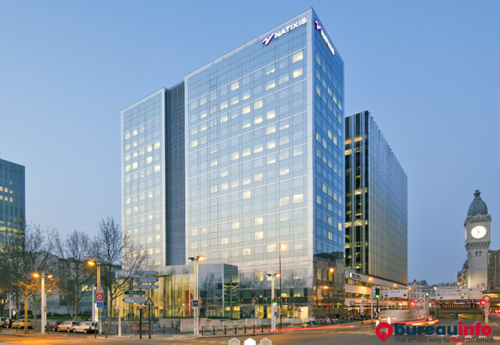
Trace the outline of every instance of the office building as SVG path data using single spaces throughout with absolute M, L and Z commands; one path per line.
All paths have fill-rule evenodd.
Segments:
M 157 266 L 186 264 L 188 255 L 204 255 L 208 264 L 230 264 L 238 267 L 240 288 L 249 288 L 240 297 L 241 314 L 270 316 L 270 282 L 266 275 L 282 272 L 281 293 L 284 315 L 304 317 L 332 313 L 332 307 L 343 309 L 344 203 L 344 113 L 344 63 L 314 10 L 310 9 L 264 33 L 186 76 L 183 82 L 170 89 L 162 89 L 122 111 L 123 231 L 147 249 Z M 263 287 L 267 292 L 255 293 Z
M 0 245 L 11 243 L 13 237 L 22 233 L 26 214 L 25 211 L 25 168 L 24 166 L 0 159 Z
M 345 236 L 346 269 L 402 284 L 407 284 L 408 244 L 407 176 L 370 113 L 367 111 L 346 117 L 345 156 L 346 181 Z

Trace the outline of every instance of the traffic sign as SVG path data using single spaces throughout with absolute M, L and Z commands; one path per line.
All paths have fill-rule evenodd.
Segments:
M 482 298 L 486 301 L 489 301 L 490 300 L 490 296 L 485 296 Z
M 139 289 L 156 289 L 159 287 L 156 285 L 134 285 L 134 288 Z
M 416 304 L 417 302 L 418 304 L 419 300 L 418 298 L 414 298 L 413 300 Z
M 355 305 L 355 301 L 350 301 L 350 305 L 353 306 Z
M 146 293 L 146 291 L 134 290 L 127 290 L 122 293 L 125 295 L 145 295 Z
M 150 300 L 152 299 L 148 297 L 147 302 L 146 300 L 145 305 L 149 306 L 153 306 L 154 304 L 152 300 Z
M 301 313 L 301 309 L 299 307 L 298 311 L 299 315 Z
M 419 307 L 418 305 L 415 309 L 418 311 L 421 309 L 420 305 Z
M 97 309 L 98 308 L 103 308 L 103 302 L 102 301 L 100 302 L 96 302 Z
M 97 285 L 96 292 L 97 293 L 102 293 L 103 295 L 104 291 L 100 285 L 98 287 Z
M 156 271 L 136 271 L 135 270 L 134 275 L 157 275 L 160 274 Z
M 193 307 L 199 307 L 199 301 L 197 300 L 193 300 L 192 303 Z
M 146 301 L 146 297 L 127 297 L 122 300 L 126 303 L 145 303 Z
M 134 279 L 134 283 L 154 283 L 158 282 L 158 278 L 154 277 L 135 277 Z
M 104 294 L 102 293 L 97 293 L 95 296 L 96 301 L 98 302 L 102 302 L 104 299 Z

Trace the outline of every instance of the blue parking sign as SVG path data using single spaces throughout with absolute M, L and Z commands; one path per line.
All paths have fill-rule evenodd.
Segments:
M 96 302 L 97 306 L 97 308 L 103 308 L 103 301 L 99 302 Z

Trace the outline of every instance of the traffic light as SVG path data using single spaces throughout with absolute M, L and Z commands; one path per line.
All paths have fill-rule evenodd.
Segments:
M 411 301 L 410 304 L 411 307 L 414 307 L 415 306 L 415 302 Z
M 381 288 L 377 287 L 375 289 L 375 298 L 378 299 L 380 298 L 380 289 Z
M 480 302 L 483 307 L 486 303 L 486 302 L 484 299 L 480 301 Z
M 275 298 L 272 303 L 273 306 L 277 306 L 278 302 L 277 304 L 277 299 Z

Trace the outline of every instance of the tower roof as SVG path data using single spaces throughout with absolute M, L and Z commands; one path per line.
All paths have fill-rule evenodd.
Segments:
M 479 214 L 484 215 L 488 214 L 488 211 L 486 203 L 481 199 L 480 194 L 481 194 L 479 190 L 476 190 L 474 194 L 474 198 L 469 208 L 468 212 L 468 216 L 473 216 Z

